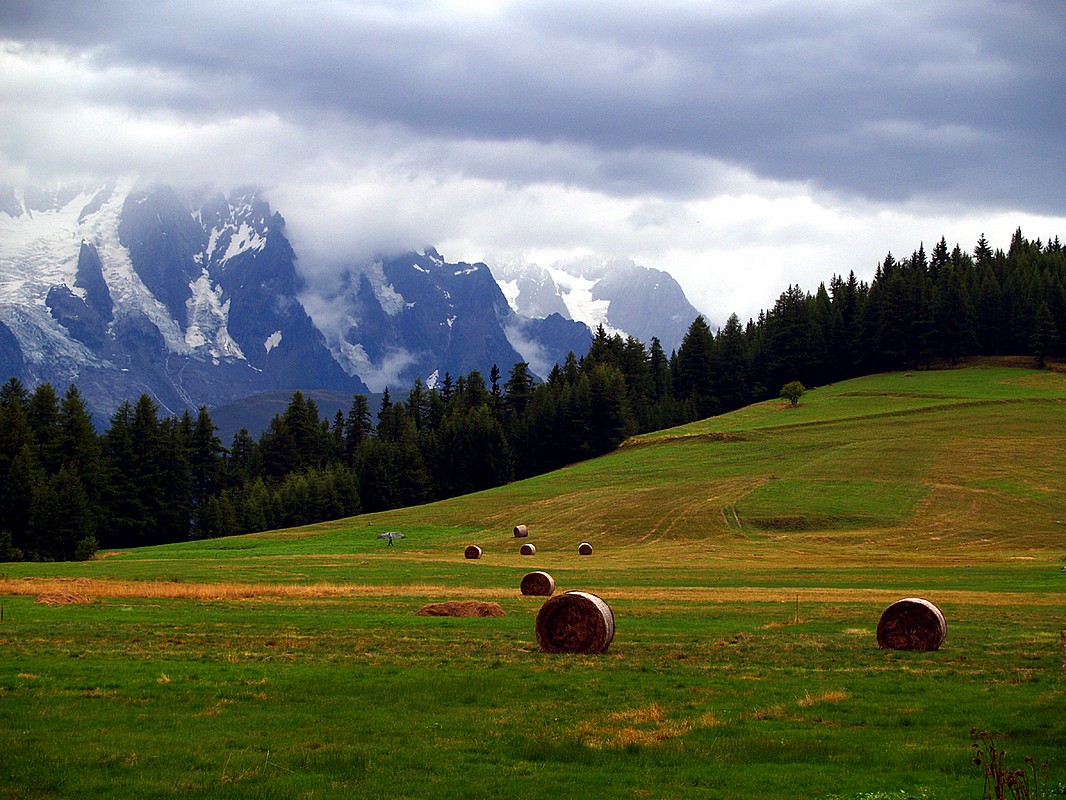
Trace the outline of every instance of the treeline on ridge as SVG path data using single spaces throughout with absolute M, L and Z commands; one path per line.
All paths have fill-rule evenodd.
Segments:
M 224 448 L 206 408 L 165 419 L 148 396 L 119 407 L 105 432 L 98 434 L 75 385 L 60 398 L 48 383 L 29 391 L 14 377 L 0 388 L 0 560 L 89 558 L 98 548 L 131 547 L 265 530 L 431 501 L 488 488 L 610 451 L 630 435 L 677 425 L 775 396 L 787 381 L 812 386 L 885 370 L 922 368 L 972 355 L 1029 354 L 1040 367 L 1048 356 L 1061 355 L 1066 324 L 1066 253 L 1059 241 L 1027 241 L 1017 230 L 1008 251 L 991 250 L 982 235 L 971 255 L 941 240 L 927 256 L 923 246 L 902 261 L 887 254 L 870 283 L 837 276 L 811 294 L 790 286 L 769 309 L 743 325 L 735 314 L 716 332 L 697 316 L 677 351 L 667 355 L 655 338 L 650 345 L 597 330 L 585 356 L 570 355 L 538 383 L 525 363 L 515 364 L 505 378 L 494 364 L 487 379 L 477 370 L 430 388 L 417 379 L 402 401 L 386 393 L 375 420 L 365 396 L 355 395 L 348 413 L 323 420 L 315 403 L 299 392 L 256 440 L 244 429 Z

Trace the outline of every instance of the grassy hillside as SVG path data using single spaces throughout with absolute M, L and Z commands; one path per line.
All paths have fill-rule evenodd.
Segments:
M 982 769 L 972 763 L 970 728 L 997 730 L 1012 756 L 1051 760 L 1049 791 L 1066 782 L 1061 722 L 1066 705 L 1062 634 L 1066 622 L 1066 375 L 1004 367 L 872 376 L 810 391 L 794 409 L 779 400 L 631 441 L 614 454 L 496 490 L 420 507 L 258 535 L 112 553 L 89 563 L 0 565 L 0 796 L 529 797 L 981 797 Z M 517 584 L 531 568 L 549 571 L 560 589 L 593 590 L 614 608 L 618 632 L 608 654 L 551 657 L 538 651 L 532 627 L 541 599 L 521 597 Z M 948 641 L 934 654 L 879 650 L 873 633 L 880 613 L 892 600 L 917 594 L 938 604 L 948 620 Z M 500 601 L 508 616 L 491 619 L 438 619 L 413 615 L 427 601 L 471 598 Z M 77 592 L 93 602 L 61 607 L 32 602 L 44 590 Z M 526 523 L 538 554 L 522 557 L 510 528 Z M 392 548 L 375 536 L 388 529 L 406 533 Z M 481 561 L 461 557 L 468 543 L 484 548 Z M 593 543 L 593 557 L 577 556 L 580 541 Z

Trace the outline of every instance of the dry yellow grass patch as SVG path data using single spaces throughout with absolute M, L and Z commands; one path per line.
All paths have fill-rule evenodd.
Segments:
M 757 709 L 753 711 L 750 718 L 757 721 L 778 720 L 786 718 L 786 710 L 784 705 L 775 705 L 764 709 Z
M 229 582 L 211 583 L 192 583 L 161 581 L 102 580 L 51 578 L 26 578 L 22 579 L 0 579 L 0 595 L 15 595 L 70 594 L 69 588 L 75 584 L 83 594 L 95 598 L 186 599 L 206 601 L 216 601 L 267 598 L 315 599 L 337 597 L 387 597 L 398 596 L 435 597 L 455 594 L 455 588 L 436 585 L 401 586 L 396 585 L 378 586 L 323 584 L 301 585 L 279 584 L 256 584 Z M 518 596 L 517 590 L 504 591 L 490 588 L 462 587 L 462 594 L 483 597 Z
M 688 721 L 669 719 L 661 705 L 654 703 L 647 706 L 613 713 L 601 718 L 583 722 L 576 727 L 575 732 L 585 745 L 596 749 L 621 748 L 633 745 L 644 746 L 685 735 L 692 727 Z
M 828 690 L 815 695 L 812 695 L 809 691 L 805 693 L 804 697 L 799 699 L 798 704 L 801 707 L 807 708 L 824 703 L 830 703 L 841 702 L 850 698 L 849 694 L 842 690 Z
M 87 599 L 182 599 L 208 602 L 221 601 L 286 599 L 307 600 L 352 597 L 448 598 L 461 594 L 464 599 L 489 598 L 522 598 L 516 587 L 459 587 L 434 584 L 400 585 L 307 584 L 303 585 L 234 582 L 200 583 L 161 581 L 136 581 L 117 579 L 94 580 L 85 578 L 0 578 L 0 596 L 36 596 L 46 593 L 70 593 L 73 586 Z M 596 592 L 607 601 L 726 604 L 735 603 L 771 603 L 794 604 L 798 595 L 801 604 L 837 603 L 862 603 L 889 604 L 899 599 L 899 590 L 844 588 L 681 587 L 605 587 Z M 1063 602 L 1060 594 L 1038 593 L 991 592 L 971 590 L 942 590 L 936 592 L 936 603 L 1000 607 L 1057 606 Z M 846 633 L 861 633 L 859 629 L 849 629 Z

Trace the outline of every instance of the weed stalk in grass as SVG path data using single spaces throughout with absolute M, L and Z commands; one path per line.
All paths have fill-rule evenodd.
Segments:
M 995 736 L 990 732 L 973 728 L 970 735 L 976 738 L 972 746 L 978 751 L 973 761 L 984 769 L 984 800 L 1044 800 L 1050 797 L 1048 793 L 1048 765 L 1046 759 L 1038 768 L 1033 758 L 1027 755 L 1024 759 L 1024 767 L 1013 769 L 1007 767 L 1005 759 L 1006 751 L 996 746 Z

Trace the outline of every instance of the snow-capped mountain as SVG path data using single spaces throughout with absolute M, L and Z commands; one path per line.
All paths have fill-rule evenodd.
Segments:
M 74 382 L 99 418 L 106 419 L 121 402 L 148 393 L 169 414 L 204 405 L 214 407 L 262 392 L 284 390 L 405 391 L 417 377 L 432 386 L 448 372 L 457 377 L 477 368 L 486 378 L 493 363 L 505 374 L 521 360 L 542 378 L 570 352 L 583 356 L 597 325 L 647 341 L 657 335 L 667 351 L 677 346 L 696 313 L 670 275 L 627 262 L 587 259 L 548 266 L 449 263 L 432 247 L 348 268 L 329 292 L 304 283 L 282 219 L 253 189 L 222 195 L 129 184 L 44 191 L 0 187 L 0 383 L 14 374 L 30 387 L 47 380 L 61 392 Z
M 647 345 L 656 336 L 667 353 L 679 346 L 688 328 L 699 313 L 689 302 L 678 283 L 667 272 L 640 266 L 630 259 L 590 257 L 555 262 L 549 268 L 516 260 L 493 265 L 492 269 L 512 309 L 521 316 L 535 318 L 557 313 L 568 319 L 583 322 L 592 329 L 602 324 L 608 333 L 633 336 Z
M 148 393 L 169 413 L 200 405 L 214 405 L 269 389 L 291 389 L 309 386 L 361 391 L 367 387 L 340 369 L 297 297 L 299 286 L 292 249 L 284 234 L 284 220 L 252 192 L 195 198 L 183 197 L 169 187 L 106 186 L 102 188 L 49 191 L 0 189 L 0 375 L 20 377 L 29 387 L 48 380 L 61 392 L 75 382 L 95 412 L 107 415 L 124 400 Z
M 456 376 L 478 369 L 488 379 L 488 371 L 495 363 L 505 375 L 515 362 L 526 361 L 535 373 L 543 376 L 570 351 L 583 355 L 592 337 L 588 327 L 555 314 L 545 319 L 523 319 L 511 309 L 486 264 L 449 263 L 434 249 L 428 246 L 423 253 L 411 252 L 347 270 L 338 290 L 327 298 L 305 298 L 320 320 L 332 353 L 349 374 L 358 375 L 377 392 L 388 386 L 406 388 L 418 377 L 432 387 L 446 372 Z

